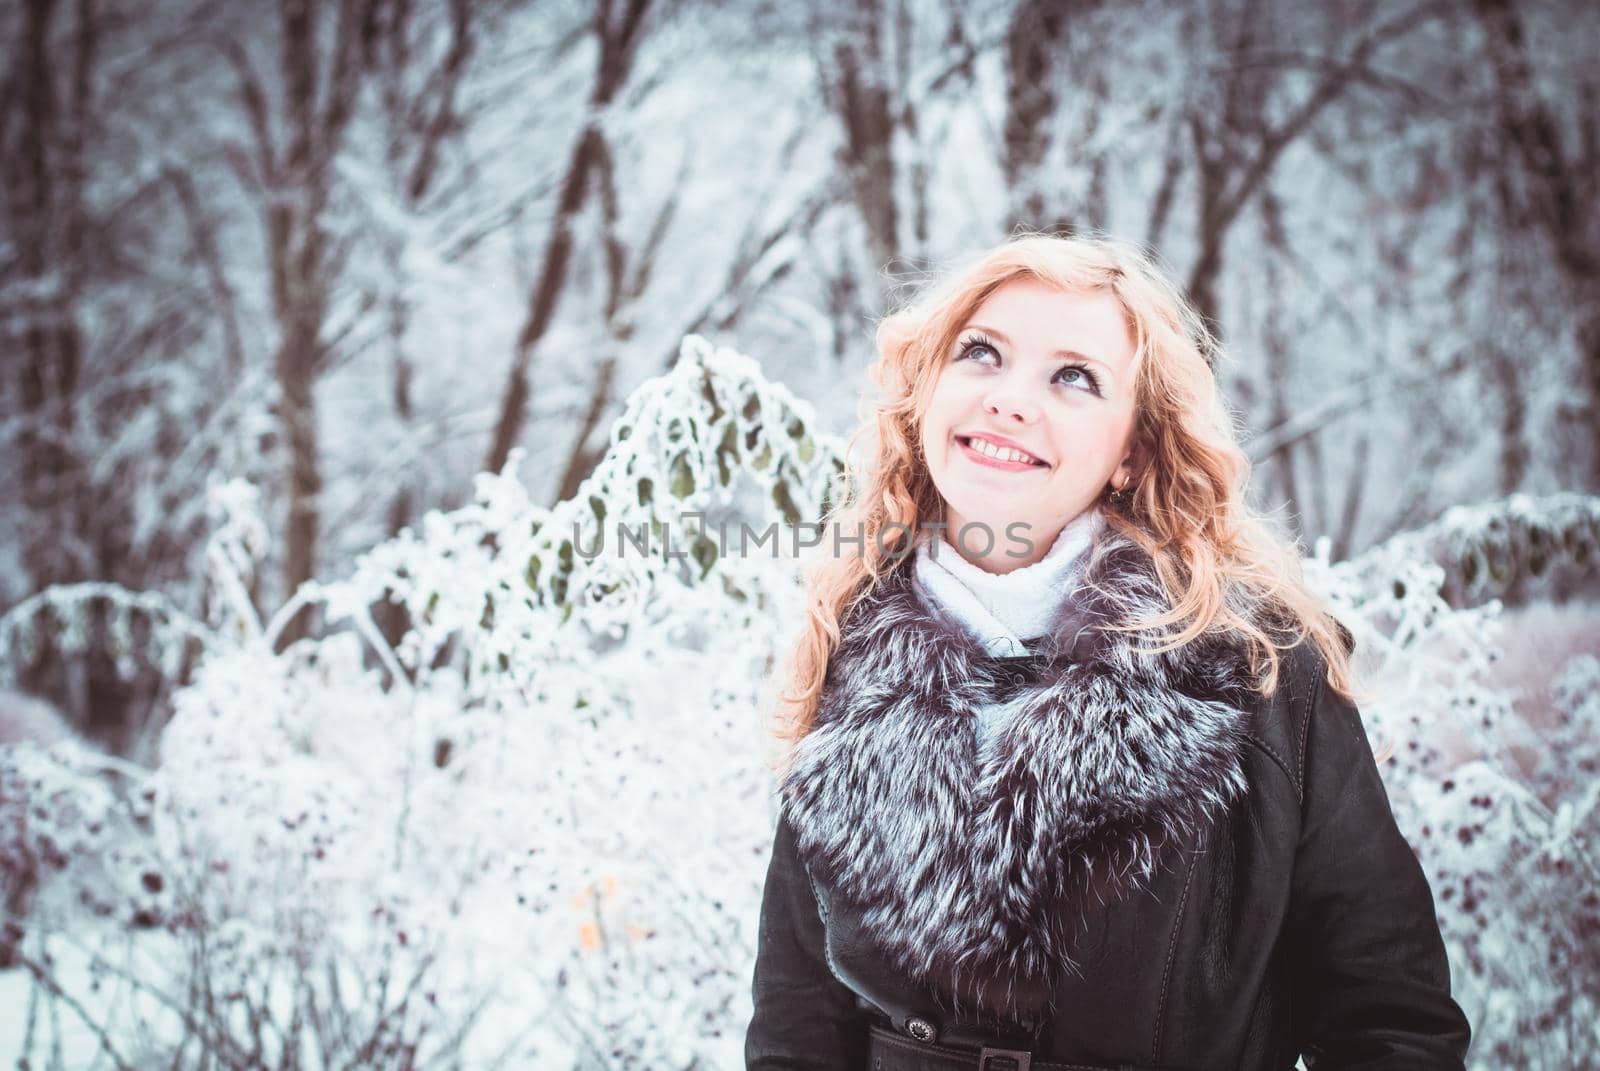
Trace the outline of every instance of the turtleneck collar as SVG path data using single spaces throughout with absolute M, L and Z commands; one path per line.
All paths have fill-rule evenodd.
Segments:
M 1025 641 L 1042 635 L 1073 582 L 1076 571 L 1104 525 L 1099 509 L 1092 507 L 1064 527 L 1040 561 L 1003 574 L 994 574 L 966 560 L 949 539 L 925 534 L 917 545 L 914 575 L 916 586 L 944 611 L 965 626 L 991 655 L 1012 656 L 1029 653 Z

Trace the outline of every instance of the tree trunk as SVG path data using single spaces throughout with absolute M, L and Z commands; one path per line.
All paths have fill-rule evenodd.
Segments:
M 314 394 L 315 368 L 320 361 L 321 345 L 317 337 L 321 321 L 319 317 L 295 322 L 280 343 L 275 360 L 279 397 L 278 419 L 288 448 L 286 545 L 283 572 L 286 598 L 316 574 L 322 489 L 319 440 Z M 307 634 L 313 617 L 307 608 L 291 621 L 282 635 L 285 645 Z
M 1006 34 L 1007 71 L 1006 110 L 1002 134 L 1002 170 L 1010 199 L 1006 231 L 1018 223 L 1035 229 L 1044 226 L 1047 198 L 1040 184 L 1039 168 L 1050 145 L 1050 127 L 1056 116 L 1058 101 L 1054 86 L 1056 58 L 1066 42 L 1067 5 L 1049 0 L 1023 0 L 1016 7 Z
M 587 121 L 570 155 L 541 268 L 530 294 L 527 317 L 518 336 L 496 426 L 484 465 L 486 471 L 499 472 L 522 437 L 531 395 L 531 367 L 533 354 L 548 329 L 566 285 L 573 240 L 572 221 L 585 202 L 593 169 L 599 165 L 604 148 L 599 119 Z M 590 95 L 590 114 L 601 115 L 613 102 L 630 74 L 650 0 L 627 0 L 620 16 L 613 17 L 613 0 L 601 0 L 594 25 L 601 45 L 595 82 Z
M 875 277 L 882 280 L 884 271 L 893 269 L 900 256 L 893 140 L 896 125 L 890 73 L 882 47 L 882 0 L 869 0 L 851 11 L 845 33 L 835 40 L 831 56 L 824 60 L 824 88 L 844 131 L 844 141 L 840 149 L 840 164 L 849 177 L 851 196 L 865 226 Z M 879 307 L 886 302 L 887 292 L 880 282 Z
M 601 134 L 594 124 L 587 126 L 575 145 L 568 164 L 539 275 L 530 294 L 528 315 L 519 334 L 492 442 L 482 469 L 497 473 L 504 467 L 512 447 L 522 439 L 530 394 L 530 370 L 532 354 L 549 327 L 565 285 L 573 244 L 572 221 L 585 200 L 590 171 L 597 163 Z
M 1536 88 L 1523 23 L 1510 0 L 1474 0 L 1474 9 L 1485 32 L 1484 37 L 1499 88 L 1499 121 L 1504 137 L 1523 167 L 1533 215 L 1554 253 L 1554 262 L 1570 287 L 1572 306 L 1579 314 L 1575 337 L 1580 364 L 1580 427 L 1588 429 L 1583 441 L 1572 445 L 1586 455 L 1585 478 L 1587 491 L 1600 491 L 1600 445 L 1593 430 L 1600 426 L 1600 209 L 1595 204 L 1600 187 L 1595 179 L 1596 159 L 1571 160 L 1554 113 Z
M 364 0 L 344 0 L 339 4 L 334 38 L 328 50 L 319 49 L 317 23 L 321 8 L 304 0 L 283 0 L 280 12 L 281 37 L 280 72 L 284 86 L 287 146 L 279 154 L 263 116 L 257 128 L 258 152 L 267 165 L 264 211 L 274 312 L 279 334 L 273 370 L 279 395 L 277 417 L 288 452 L 286 482 L 287 520 L 282 578 L 285 598 L 314 576 L 318 564 L 322 507 L 320 444 L 314 393 L 328 356 L 328 342 L 322 337 L 331 290 L 337 283 L 337 267 L 330 246 L 326 214 L 335 178 L 334 164 L 355 105 L 369 36 L 376 32 L 363 7 Z M 307 608 L 288 623 L 279 637 L 285 646 L 307 635 L 316 615 Z M 252 83 L 247 64 L 240 63 L 247 102 L 268 100 L 264 87 Z
M 588 477 L 604 453 L 607 444 L 590 445 L 590 441 L 611 400 L 617 359 L 614 355 L 600 361 L 597 373 L 597 380 L 579 426 L 573 451 L 561 476 L 556 495 L 557 501 L 564 501 L 573 497 L 584 479 Z

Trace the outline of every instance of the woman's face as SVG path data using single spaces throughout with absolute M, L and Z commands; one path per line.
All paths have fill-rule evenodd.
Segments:
M 1032 279 L 1017 279 L 998 288 L 974 311 L 945 360 L 921 424 L 921 446 L 933 480 L 946 506 L 947 539 L 987 570 L 1000 574 L 1040 560 L 1066 523 L 1093 507 L 1109 484 L 1118 489 L 1133 476 L 1132 437 L 1135 416 L 1133 368 L 1135 345 L 1118 299 L 1105 291 L 1065 291 Z M 962 527 L 974 523 L 988 526 L 973 529 L 958 541 Z

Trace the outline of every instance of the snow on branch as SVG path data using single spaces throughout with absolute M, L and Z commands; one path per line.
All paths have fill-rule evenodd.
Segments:
M 1520 583 L 1574 581 L 1600 573 L 1600 496 L 1566 492 L 1543 496 L 1514 494 L 1500 500 L 1451 507 L 1432 523 L 1394 537 L 1348 563 L 1346 568 L 1360 587 L 1374 593 L 1395 583 L 1408 564 L 1422 561 L 1438 563 L 1445 571 L 1441 590 L 1452 606 L 1478 605 Z
M 611 430 L 609 449 L 573 497 L 546 510 L 533 504 L 513 474 L 520 454 L 499 474 L 480 474 L 473 505 L 424 517 L 420 536 L 411 530 L 363 555 L 350 579 L 306 593 L 326 600 L 335 616 L 356 616 L 383 597 L 406 606 L 414 626 L 397 655 L 413 674 L 453 638 L 464 647 L 471 677 L 517 672 L 588 649 L 601 639 L 617 642 L 669 601 L 684 617 L 714 613 L 733 626 L 770 611 L 779 553 L 795 543 L 780 528 L 818 520 L 831 505 L 844 464 L 842 443 L 821 431 L 812 406 L 764 376 L 754 359 L 691 334 L 682 343 L 680 360 L 670 372 L 639 385 Z M 729 543 L 759 548 L 755 555 L 736 552 Z

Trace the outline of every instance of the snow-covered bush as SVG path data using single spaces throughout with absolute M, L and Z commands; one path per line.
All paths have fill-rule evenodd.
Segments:
M 505 475 L 480 476 L 474 502 L 371 550 L 345 580 L 309 584 L 268 621 L 257 621 L 241 588 L 262 549 L 249 486 L 219 487 L 207 620 L 190 621 L 144 596 L 96 590 L 166 624 L 141 631 L 158 662 L 174 643 L 202 652 L 175 697 L 155 768 L 116 790 L 89 754 L 13 748 L 6 755 L 0 821 L 57 808 L 66 826 L 89 814 L 116 816 L 114 842 L 59 843 L 83 864 L 74 881 L 117 909 L 100 918 L 60 892 L 44 896 L 20 943 L 24 1048 L 44 1054 L 64 1032 L 130 1066 L 195 1064 L 200 1047 L 220 1066 L 545 1067 L 738 1067 L 772 804 L 766 708 L 775 661 L 799 616 L 795 523 L 822 515 L 843 455 L 803 403 L 763 379 L 754 361 L 690 337 L 675 370 L 635 392 L 599 468 L 572 500 L 541 510 Z M 1459 991 L 1477 1030 L 1476 1066 L 1557 1066 L 1594 1042 L 1595 1000 L 1595 660 L 1573 657 L 1549 692 L 1554 711 L 1530 741 L 1509 687 L 1495 680 L 1499 604 L 1453 609 L 1436 543 L 1403 538 L 1347 564 L 1313 558 L 1309 570 L 1353 627 L 1374 698 L 1362 711 L 1394 756 L 1383 767 L 1399 819 L 1433 879 Z M 0 620 L 0 645 L 26 643 L 31 629 L 71 615 L 60 591 Z M 1555 556 L 1587 537 L 1596 502 L 1555 500 Z M 280 627 L 308 602 L 324 606 L 326 632 L 277 651 Z M 384 600 L 404 607 L 410 630 L 391 649 L 370 614 Z M 7 852 L 42 854 L 43 823 L 7 825 Z M 615 524 L 651 538 L 649 553 L 617 548 Z M 737 554 L 741 523 L 779 537 Z M 1540 501 L 1518 500 L 1518 517 L 1541 517 Z
M 1549 574 L 1568 578 L 1599 562 L 1600 500 L 1565 494 L 1538 501 L 1519 495 L 1500 502 L 1453 510 L 1432 525 L 1397 538 L 1348 563 L 1329 564 L 1322 550 L 1310 570 L 1356 632 L 1358 662 L 1374 698 L 1362 711 L 1377 748 L 1393 755 L 1381 766 L 1397 820 L 1429 875 L 1451 962 L 1454 991 L 1473 1025 L 1473 1067 L 1581 1067 L 1600 1039 L 1600 763 L 1600 604 L 1552 616 L 1542 632 L 1527 612 L 1513 611 L 1516 628 L 1509 628 L 1499 599 L 1457 610 L 1445 599 L 1500 590 L 1483 579 L 1492 575 L 1503 585 Z M 1538 665 L 1538 681 L 1519 680 L 1503 671 L 1508 653 L 1526 668 L 1540 650 L 1562 650 L 1560 660 Z
M 690 337 L 673 372 L 638 391 L 612 432 L 612 449 L 575 499 L 546 512 L 533 506 L 513 479 L 483 475 L 474 502 L 372 551 L 343 582 L 308 585 L 268 621 L 255 621 L 241 583 L 261 549 L 248 487 L 219 486 L 210 619 L 167 634 L 187 643 L 202 632 L 205 656 L 176 696 L 156 767 L 142 783 L 151 834 L 136 841 L 154 860 L 138 867 L 166 892 L 159 935 L 138 943 L 171 945 L 152 970 L 109 971 L 126 918 L 109 919 L 87 964 L 98 996 L 72 996 L 122 1060 L 167 1062 L 187 1039 L 234 1066 L 341 1065 L 353 1059 L 383 1066 L 597 1066 L 668 1067 L 734 1059 L 754 940 L 754 905 L 771 818 L 761 697 L 780 622 L 793 619 L 797 593 L 789 532 L 750 555 L 705 553 L 739 537 L 738 522 L 785 525 L 822 512 L 840 456 L 805 405 L 762 379 L 753 361 Z M 36 986 L 65 1000 L 71 974 L 47 969 L 52 945 L 90 940 L 68 914 L 42 913 L 29 924 Z M 275 652 L 280 626 L 308 601 L 324 605 L 332 631 Z M 405 606 L 412 628 L 391 650 L 369 615 L 385 599 Z M 0 624 L 0 634 L 22 644 L 41 615 L 29 607 Z M 93 786 L 92 773 L 63 755 L 48 759 L 57 777 Z M 618 523 L 649 542 L 650 553 L 615 552 Z

